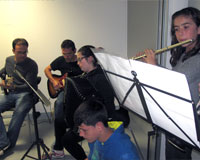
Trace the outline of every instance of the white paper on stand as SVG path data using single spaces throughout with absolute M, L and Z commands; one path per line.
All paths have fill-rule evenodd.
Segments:
M 120 75 L 129 79 L 133 80 L 134 77 L 131 72 L 134 71 L 137 73 L 137 78 L 139 82 L 147 85 L 164 91 L 183 98 L 188 100 L 188 102 L 169 95 L 153 89 L 143 86 L 158 103 L 162 108 L 175 122 L 192 140 L 196 145 L 196 146 L 200 147 L 200 143 L 197 139 L 197 134 L 195 124 L 193 109 L 191 97 L 187 81 L 185 75 L 180 73 L 176 72 L 160 67 L 156 66 L 133 60 L 124 59 L 120 57 L 112 56 L 106 53 L 95 53 L 95 55 L 105 71 L 109 79 L 118 98 L 120 102 L 122 102 L 127 92 L 133 84 L 134 82 L 115 75 L 108 73 L 111 72 Z M 142 88 L 146 103 L 151 117 L 154 124 L 175 135 L 179 137 L 189 143 L 194 145 L 180 130 L 163 112 L 144 89 Z M 145 112 L 143 107 L 136 87 L 134 87 L 128 96 L 124 104 L 128 108 L 132 111 L 147 119 Z

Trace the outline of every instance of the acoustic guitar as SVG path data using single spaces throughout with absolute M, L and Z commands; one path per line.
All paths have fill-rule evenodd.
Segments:
M 54 79 L 62 85 L 62 88 L 58 89 L 60 90 L 55 90 L 53 86 L 53 85 L 49 79 L 48 78 L 47 84 L 48 92 L 50 97 L 52 98 L 56 98 L 61 91 L 63 90 L 65 82 L 65 78 L 67 77 L 67 74 L 62 75 L 64 76 L 54 75 L 52 75 Z

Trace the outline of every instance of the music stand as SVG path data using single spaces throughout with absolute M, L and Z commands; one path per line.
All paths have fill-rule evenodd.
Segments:
M 42 140 L 39 136 L 38 128 L 37 119 L 39 116 L 38 112 L 36 112 L 35 105 L 35 103 L 32 108 L 32 112 L 34 125 L 35 133 L 35 138 L 36 138 L 34 142 L 32 144 L 28 149 L 21 159 L 22 160 L 26 157 L 33 158 L 31 159 L 36 159 L 36 158 L 29 155 L 28 154 L 35 145 L 37 146 L 38 159 L 40 160 L 41 158 L 41 154 L 40 147 L 42 148 L 44 152 L 47 156 L 47 158 L 51 159 L 50 158 L 50 157 L 48 153 L 49 149 L 44 143 L 43 138 Z M 50 104 L 49 100 L 43 95 L 41 91 L 36 91 L 30 84 L 22 75 L 18 70 L 15 70 L 15 71 L 20 78 L 25 81 L 25 82 L 30 88 L 34 93 L 35 94 L 37 99 L 38 99 L 44 104 L 47 106 L 51 105 Z
M 192 102 L 189 90 L 185 76 L 182 74 L 175 72 L 159 67 L 132 60 L 126 60 L 122 58 L 113 56 L 103 53 L 95 53 L 95 55 L 103 67 L 114 89 L 117 94 L 121 104 L 135 113 L 139 116 L 146 120 L 153 125 L 153 129 L 156 127 L 161 128 L 166 131 L 171 133 L 176 136 L 180 138 L 199 149 L 200 146 L 199 141 L 199 128 L 197 124 L 197 118 L 196 109 Z M 157 82 L 157 79 L 164 79 L 166 83 L 161 82 Z M 182 110 L 177 110 L 178 106 L 181 106 Z M 175 87 L 167 86 L 174 84 L 175 82 Z M 145 73 L 151 76 L 152 77 L 146 77 Z M 146 84 L 141 82 L 140 81 L 146 82 Z

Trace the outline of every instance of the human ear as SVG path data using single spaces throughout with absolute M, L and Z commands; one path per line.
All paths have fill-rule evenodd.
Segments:
M 89 55 L 88 60 L 90 63 L 94 63 L 94 59 L 91 55 L 90 57 Z
M 15 54 L 15 49 L 12 49 L 13 54 Z
M 98 130 L 102 130 L 103 126 L 103 123 L 101 122 L 97 122 L 96 125 L 95 125 Z

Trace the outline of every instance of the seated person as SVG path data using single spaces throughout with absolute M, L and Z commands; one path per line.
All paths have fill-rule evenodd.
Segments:
M 83 75 L 79 76 L 80 78 L 88 80 L 98 93 L 101 96 L 104 103 L 106 107 L 108 114 L 110 118 L 115 118 L 119 115 L 115 116 L 114 115 L 115 111 L 114 98 L 114 93 L 111 86 L 105 76 L 103 71 L 99 65 L 98 64 L 97 60 L 92 51 L 91 48 L 95 48 L 91 46 L 84 46 L 79 49 L 79 50 L 77 54 L 77 58 L 78 64 L 81 69 L 84 73 Z M 65 113 L 69 113 L 64 115 L 67 117 L 65 118 L 66 122 L 65 124 L 59 122 L 59 121 L 55 120 L 55 135 L 56 139 L 55 144 L 51 153 L 50 152 L 50 156 L 58 158 L 63 157 L 64 157 L 64 153 L 63 148 L 64 148 L 75 158 L 79 160 L 83 160 L 87 159 L 87 156 L 84 151 L 82 147 L 78 142 L 82 141 L 84 137 L 81 137 L 76 133 L 73 130 L 74 127 L 72 121 L 73 123 L 73 118 L 74 112 L 71 112 L 65 111 Z M 69 100 L 72 101 L 71 104 L 68 100 L 68 104 L 70 103 L 70 105 L 64 107 L 66 111 L 66 108 L 77 108 L 80 103 L 78 105 L 74 105 L 77 101 L 76 97 L 72 96 Z M 127 117 L 129 118 L 127 113 Z M 78 85 L 81 86 L 81 84 Z M 68 87 L 68 85 L 65 86 Z M 67 131 L 65 130 L 68 129 Z M 46 158 L 45 156 L 44 159 Z
M 61 122 L 61 124 L 64 119 L 63 108 L 63 93 L 64 95 L 63 89 L 62 78 L 66 76 L 69 77 L 77 76 L 78 75 L 82 74 L 82 72 L 78 65 L 77 64 L 77 58 L 75 54 L 76 53 L 76 49 L 75 44 L 72 40 L 67 39 L 63 41 L 61 45 L 61 49 L 62 55 L 58 57 L 54 60 L 45 68 L 44 72 L 48 79 L 51 84 L 53 85 L 54 91 L 56 91 L 55 95 L 50 95 L 51 98 L 55 98 L 57 95 L 57 98 L 55 102 L 54 113 L 55 119 L 60 120 Z M 61 74 L 60 78 L 58 81 L 58 77 L 54 75 L 52 71 L 59 71 Z
M 99 101 L 93 98 L 82 103 L 75 112 L 74 115 L 74 121 L 76 126 L 78 126 L 79 130 L 79 135 L 85 138 L 89 143 L 90 152 L 88 156 L 89 160 L 124 160 L 138 160 L 139 158 L 137 151 L 134 145 L 130 140 L 129 136 L 128 135 L 124 133 L 124 128 L 121 122 L 108 122 L 108 116 L 107 111 L 104 105 Z M 112 124 L 112 123 L 116 123 L 115 126 L 115 130 L 109 127 L 109 123 Z
M 4 152 L 7 148 L 11 148 L 15 146 L 22 124 L 26 115 L 30 110 L 33 105 L 33 99 L 32 92 L 29 86 L 17 75 L 16 70 L 21 73 L 22 76 L 31 84 L 34 89 L 37 89 L 37 81 L 38 67 L 35 61 L 27 57 L 28 49 L 28 42 L 22 38 L 18 38 L 13 41 L 12 47 L 13 45 L 13 50 L 14 56 L 10 56 L 6 58 L 5 66 L 0 72 L 0 78 L 6 75 L 12 79 L 9 83 L 5 83 L 9 80 L 1 81 L 0 86 L 4 88 L 8 93 L 4 95 L 0 94 L 0 156 L 4 154 Z M 14 112 L 7 131 L 6 130 L 1 113 L 10 109 L 11 108 L 15 108 Z

